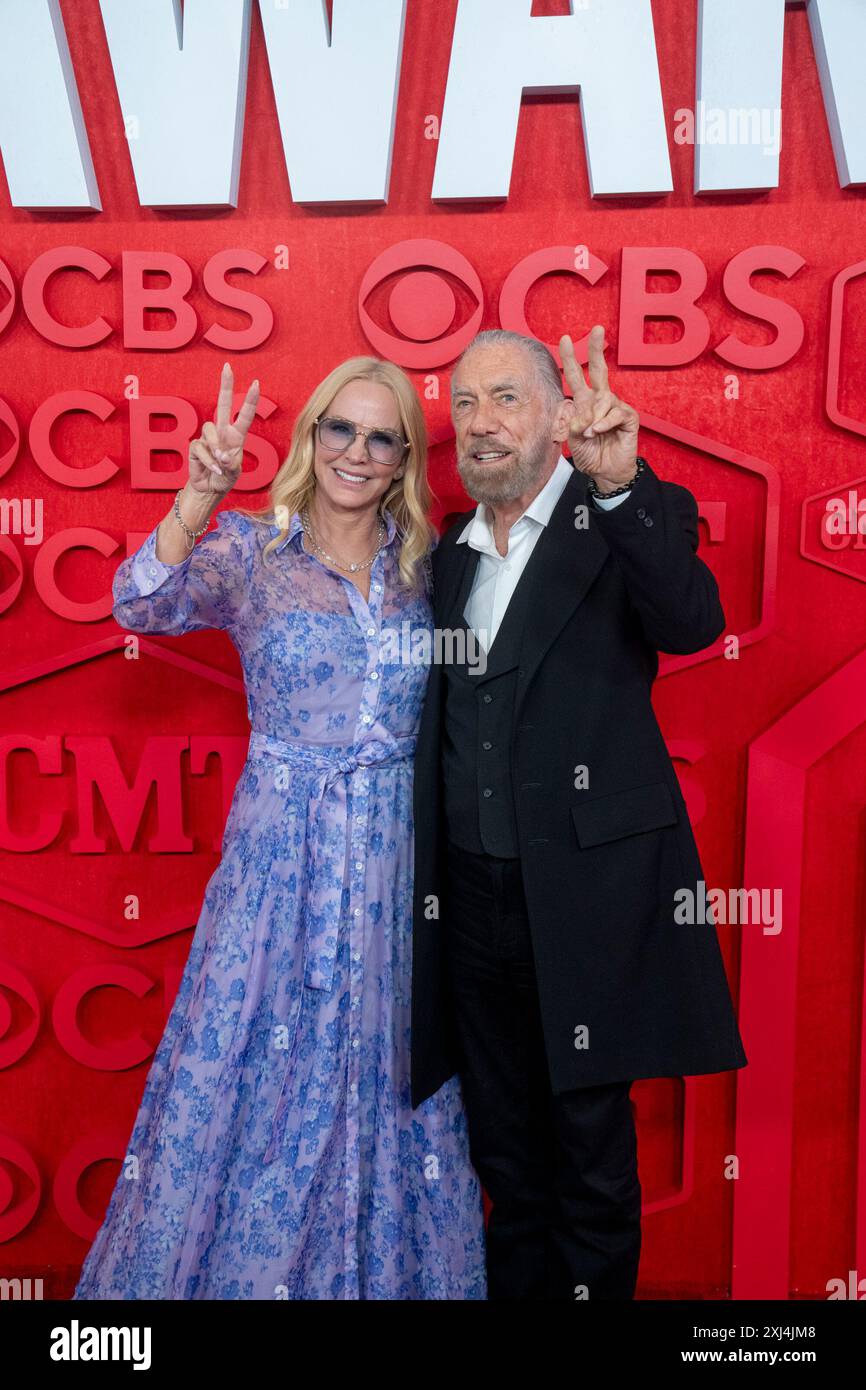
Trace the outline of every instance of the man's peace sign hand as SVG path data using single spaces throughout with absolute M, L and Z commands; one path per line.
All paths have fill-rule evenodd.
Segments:
M 590 333 L 588 343 L 588 361 L 590 385 L 586 383 L 582 368 L 577 363 L 571 338 L 567 334 L 560 339 L 560 350 L 565 377 L 573 398 L 574 412 L 569 424 L 569 447 L 575 468 L 591 476 L 600 491 L 611 490 L 625 484 L 635 475 L 639 425 L 638 412 L 614 395 L 609 388 L 607 367 L 604 357 L 604 326 L 595 324 Z

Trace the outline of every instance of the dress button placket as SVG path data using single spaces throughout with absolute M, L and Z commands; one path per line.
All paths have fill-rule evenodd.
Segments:
M 344 1255 L 346 1280 L 346 1298 L 359 1298 L 357 1237 L 359 1212 L 361 1029 L 361 1010 L 350 1007 L 347 1016 L 348 1045 L 347 1049 L 346 1176 L 345 1237 Z M 363 984 L 363 944 L 366 892 L 364 856 L 369 805 L 368 798 L 368 774 L 360 768 L 353 778 L 353 805 L 350 823 L 350 883 L 348 928 L 349 950 L 349 994 L 353 1001 L 361 995 Z
M 348 918 L 350 1007 L 348 1013 L 346 1149 L 346 1189 L 344 1253 L 347 1297 L 360 1297 L 358 1278 L 358 1250 L 361 1076 L 363 1050 L 361 1002 L 364 982 L 364 941 L 367 896 L 366 863 L 369 817 L 369 774 L 362 766 L 353 779 L 353 789 L 349 855 L 350 864 Z M 373 722 L 377 711 L 380 683 L 378 670 L 383 586 L 381 579 L 383 556 L 379 555 L 373 568 L 368 605 L 369 620 L 362 622 L 367 649 L 367 669 L 361 695 L 359 738 Z

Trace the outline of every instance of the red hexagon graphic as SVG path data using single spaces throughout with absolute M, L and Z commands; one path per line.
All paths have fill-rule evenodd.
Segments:
M 866 437 L 866 423 L 844 413 L 840 405 L 842 340 L 843 336 L 845 304 L 849 285 L 854 281 L 866 276 L 866 259 L 845 268 L 835 277 L 832 288 L 828 335 L 828 350 L 826 374 L 825 406 L 829 418 L 840 427 Z
M 34 868 L 34 884 L 24 884 L 21 874 L 0 878 L 0 900 L 76 932 L 115 947 L 131 949 L 187 931 L 197 922 L 204 887 L 182 907 L 171 893 L 159 903 L 159 910 L 140 921 L 117 926 L 107 916 L 104 876 L 94 871 L 88 876 L 94 885 L 94 899 L 90 905 L 81 891 L 64 899 L 62 884 L 46 884 L 38 851 L 21 853 L 18 858 Z M 65 671 L 124 651 L 129 634 L 124 631 L 0 676 L 0 692 L 10 693 L 22 686 L 56 679 Z M 243 680 L 142 635 L 138 635 L 140 660 L 149 659 L 164 665 L 169 675 L 177 672 L 246 697 Z M 239 773 L 245 756 L 249 732 L 238 735 L 220 735 L 221 751 L 229 753 Z M 197 735 L 193 734 L 174 739 L 181 751 L 188 749 L 202 762 L 211 749 L 209 738 L 202 738 L 202 747 L 194 748 Z M 192 888 L 197 876 L 186 871 L 196 856 L 191 853 L 185 861 L 181 880 Z M 96 868 L 105 855 L 88 853 L 70 858 L 80 858 Z M 62 735 L 58 739 L 65 753 L 76 736 Z M 124 892 L 135 892 L 135 883 L 124 884 Z M 231 789 L 226 789 L 224 797 L 227 812 Z M 216 851 L 218 835 L 210 847 Z M 207 860 L 217 864 L 211 852 Z M 1 742 L 10 743 L 8 734 Z M 42 736 L 32 739 L 38 745 Z M 115 921 L 123 916 L 115 912 Z
M 802 505 L 800 543 L 800 554 L 806 559 L 861 582 L 866 582 L 866 477 L 859 477 L 805 498 Z
M 736 635 L 741 649 L 764 639 L 775 627 L 778 579 L 781 480 L 778 471 L 771 464 L 723 443 L 640 410 L 641 429 L 670 440 L 705 459 L 738 470 L 739 476 L 761 481 L 761 505 L 756 509 L 745 499 L 744 524 L 753 527 L 750 548 L 744 543 L 751 538 L 745 528 L 737 546 L 727 544 L 726 551 L 737 554 L 735 564 L 715 567 L 716 574 L 727 619 L 726 630 L 713 645 L 697 653 L 661 657 L 658 676 L 662 677 L 723 655 L 728 637 Z M 688 475 L 669 474 L 662 465 L 660 474 L 689 487 L 698 500 L 700 514 L 708 528 L 710 544 L 701 546 L 702 558 L 709 563 L 713 556 L 713 545 L 729 540 L 731 511 L 726 488 L 718 499 L 706 497 L 702 478 L 692 482 Z M 753 573 L 744 577 L 751 594 L 732 592 L 744 569 L 743 556 L 749 554 Z M 758 596 L 755 611 L 741 620 L 738 614 L 756 591 Z

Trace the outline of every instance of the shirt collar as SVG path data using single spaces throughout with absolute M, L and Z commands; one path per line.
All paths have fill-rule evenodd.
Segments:
M 290 543 L 298 534 L 303 532 L 303 526 L 299 515 L 296 511 L 291 517 L 288 530 L 275 548 L 277 553 Z M 392 542 L 396 533 L 396 524 L 390 510 L 386 509 L 384 513 L 386 528 L 386 546 Z M 270 529 L 273 535 L 280 535 L 281 528 L 272 522 Z
M 573 465 L 561 454 L 550 477 L 522 514 L 518 521 L 529 518 L 541 526 L 546 526 L 564 490 L 574 473 Z M 457 543 L 466 541 L 475 548 L 488 548 L 493 545 L 491 508 L 481 502 L 457 539 Z

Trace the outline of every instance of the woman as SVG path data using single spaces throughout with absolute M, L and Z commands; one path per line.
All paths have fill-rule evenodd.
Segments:
M 125 629 L 174 635 L 212 626 L 228 631 L 241 656 L 253 733 L 225 826 L 221 862 L 210 880 L 177 997 L 151 1067 L 127 1152 L 139 1161 L 138 1179 L 120 1177 L 76 1288 L 75 1298 L 481 1299 L 486 1297 L 481 1193 L 470 1160 L 458 1078 L 454 1077 L 413 1112 L 409 1082 L 412 876 L 412 758 L 428 668 L 382 657 L 404 649 L 405 623 L 429 653 L 428 559 L 433 533 L 427 518 L 426 431 L 417 393 L 399 368 L 374 358 L 353 358 L 331 371 L 301 410 L 266 511 L 223 510 L 216 530 L 204 535 L 211 512 L 240 476 L 243 442 L 255 414 L 259 383 L 254 383 L 232 425 L 232 370 L 223 368 L 217 415 L 191 447 L 189 479 L 166 517 L 116 573 L 114 615 Z

